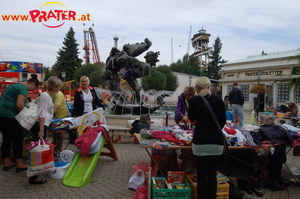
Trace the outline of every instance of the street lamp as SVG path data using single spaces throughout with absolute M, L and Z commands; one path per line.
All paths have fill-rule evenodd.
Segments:
M 261 94 L 257 93 L 257 104 L 256 111 L 258 115 L 259 113 L 259 107 L 260 99 L 260 95 Z M 257 72 L 257 76 L 258 86 L 260 83 L 261 79 L 261 75 L 262 75 L 260 71 Z
M 192 77 L 190 73 L 189 78 L 189 86 L 191 86 L 192 81 Z
M 261 75 L 262 75 L 260 71 L 258 71 L 257 76 L 258 86 L 261 80 Z
M 61 76 L 62 74 L 63 82 L 65 82 L 66 72 L 64 71 L 62 71 Z

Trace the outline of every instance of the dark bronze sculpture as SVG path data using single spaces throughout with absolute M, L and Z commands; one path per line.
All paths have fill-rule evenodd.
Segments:
M 105 79 L 109 82 L 109 89 L 112 91 L 121 91 L 122 89 L 119 84 L 120 80 L 120 76 L 119 71 L 124 68 L 126 72 L 123 77 L 128 83 L 135 93 L 137 103 L 140 103 L 140 87 L 136 79 L 148 75 L 152 74 L 152 67 L 155 66 L 158 61 L 159 52 L 148 51 L 144 57 L 146 62 L 142 62 L 135 58 L 135 57 L 140 55 L 144 52 L 149 49 L 152 44 L 150 40 L 146 38 L 144 42 L 133 44 L 127 44 L 123 46 L 123 50 L 121 51 L 114 47 L 111 50 L 109 56 L 106 61 L 106 70 L 99 77 Z

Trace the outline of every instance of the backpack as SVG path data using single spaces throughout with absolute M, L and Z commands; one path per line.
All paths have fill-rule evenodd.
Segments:
M 290 110 L 286 105 L 281 105 L 277 108 L 279 108 L 278 111 L 282 113 L 286 113 L 291 111 Z

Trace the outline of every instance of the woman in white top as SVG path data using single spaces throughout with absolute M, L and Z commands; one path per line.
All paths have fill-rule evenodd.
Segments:
M 53 118 L 54 110 L 54 105 L 52 101 L 52 97 L 51 96 L 55 93 L 56 93 L 63 87 L 63 83 L 60 79 L 55 76 L 51 76 L 45 83 L 44 86 L 47 90 L 41 94 L 38 98 L 38 103 L 42 111 L 41 112 L 38 122 L 34 125 L 30 131 L 31 131 L 32 135 L 32 141 L 36 141 L 40 139 L 46 139 L 46 137 L 49 125 Z M 29 183 L 32 184 L 43 184 L 47 182 L 45 179 L 38 178 L 38 176 L 36 175 L 29 178 Z
M 103 109 L 105 109 L 103 105 L 103 104 L 102 100 L 99 99 L 94 89 L 94 88 L 89 86 L 90 82 L 88 77 L 86 76 L 82 76 L 80 80 L 80 86 L 76 91 L 74 99 L 74 106 L 72 114 L 73 117 L 77 117 L 87 113 L 91 112 L 97 108 L 98 107 L 103 107 Z

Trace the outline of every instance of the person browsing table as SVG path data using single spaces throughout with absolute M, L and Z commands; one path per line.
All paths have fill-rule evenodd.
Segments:
M 211 94 L 210 87 L 211 89 L 211 84 L 210 80 L 206 77 L 201 77 L 196 81 L 195 90 L 198 95 L 190 99 L 189 106 L 188 116 L 191 121 L 196 121 L 196 125 L 194 131 L 194 135 L 192 141 L 192 148 L 195 158 L 197 174 L 197 184 L 202 186 L 197 186 L 198 194 L 199 199 L 215 199 L 217 195 L 217 170 L 223 151 L 224 140 L 222 131 L 218 127 L 208 107 L 203 99 L 204 98 L 206 99 L 212 108 L 213 111 L 221 128 L 223 128 L 226 122 L 226 115 L 225 106 L 222 99 L 215 95 Z
M 182 93 L 178 96 L 178 100 L 177 105 L 175 112 L 175 116 L 174 119 L 177 124 L 182 123 L 186 123 L 184 124 L 191 123 L 191 122 L 188 117 L 188 104 L 191 98 L 195 96 L 195 91 L 194 87 L 188 86 L 187 86 Z
M 59 93 L 54 93 L 52 97 L 54 106 L 54 119 L 69 117 L 69 111 L 65 101 L 64 94 L 60 91 L 57 92 Z M 62 150 L 63 138 L 63 132 L 54 132 L 56 133 L 52 133 L 53 139 L 53 143 L 56 147 L 55 148 L 54 155 L 55 155 L 59 154 Z
M 40 84 L 36 74 L 31 74 L 31 78 L 24 82 L 15 83 L 7 87 L 2 95 L 0 102 L 0 129 L 2 133 L 3 137 L 3 142 L 1 147 L 2 153 L 2 157 L 4 160 L 4 164 L 3 171 L 6 171 L 10 169 L 17 165 L 16 172 L 27 170 L 27 165 L 23 163 L 22 156 L 23 158 L 23 143 L 24 137 L 23 135 L 24 129 L 14 117 L 25 107 L 25 101 L 29 91 L 34 91 Z M 12 162 L 10 157 L 11 145 L 13 150 L 13 157 L 17 163 Z
M 46 139 L 49 126 L 53 118 L 54 112 L 54 105 L 52 101 L 52 95 L 57 92 L 63 87 L 63 83 L 59 78 L 55 76 L 51 76 L 44 84 L 46 91 L 44 92 L 38 97 L 37 102 L 42 111 L 39 117 L 38 122 L 36 122 L 30 130 L 32 134 L 32 141 L 37 141 L 40 139 Z M 29 177 L 29 183 L 32 184 L 43 184 L 47 182 L 47 180 L 39 178 L 36 174 L 33 176 Z

